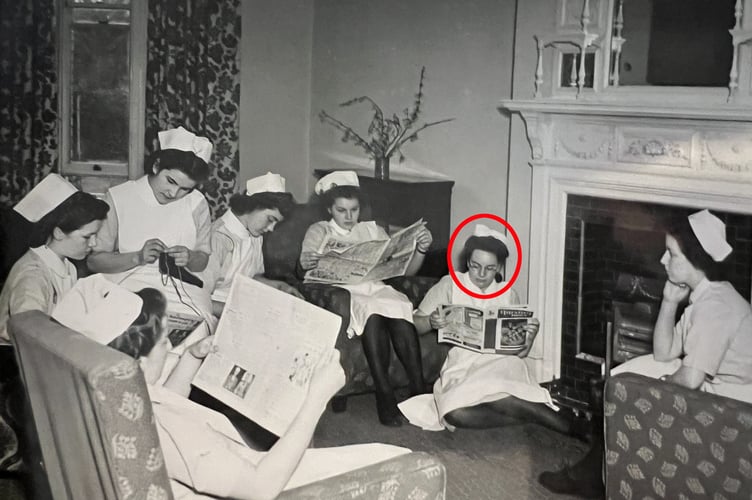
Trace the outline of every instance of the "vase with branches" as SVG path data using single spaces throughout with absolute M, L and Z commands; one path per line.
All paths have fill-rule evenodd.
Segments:
M 425 73 L 425 67 L 421 68 L 418 89 L 411 107 L 404 108 L 402 117 L 395 114 L 387 115 L 375 101 L 367 96 L 357 97 L 341 103 L 339 107 L 347 107 L 363 103 L 370 105 L 373 116 L 365 134 L 360 134 L 352 128 L 323 110 L 319 114 L 319 119 L 324 123 L 330 124 L 343 133 L 342 141 L 352 143 L 360 147 L 375 161 L 375 177 L 381 179 L 389 179 L 389 173 L 390 159 L 396 154 L 401 162 L 405 159 L 401 149 L 406 143 L 418 140 L 418 133 L 430 127 L 455 120 L 453 117 L 430 122 L 419 123 L 420 114 L 422 110 Z

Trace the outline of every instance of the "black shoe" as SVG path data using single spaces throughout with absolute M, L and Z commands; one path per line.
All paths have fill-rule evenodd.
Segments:
M 556 472 L 546 471 L 540 474 L 538 478 L 538 482 L 547 489 L 552 492 L 558 494 L 575 495 L 583 498 L 596 499 L 602 499 L 605 495 L 604 487 L 600 478 L 595 479 L 595 476 L 588 478 L 577 478 L 573 476 L 571 468 L 566 467 L 561 470 Z
M 400 427 L 402 424 L 402 416 L 397 406 L 396 398 L 392 395 L 383 394 L 376 392 L 376 402 L 378 417 L 381 424 L 390 427 Z

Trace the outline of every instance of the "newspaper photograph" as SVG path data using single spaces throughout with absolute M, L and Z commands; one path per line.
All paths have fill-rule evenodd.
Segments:
M 467 306 L 455 305 L 443 305 L 439 307 L 439 312 L 449 323 L 446 327 L 438 330 L 438 341 L 448 343 L 481 353 L 516 354 L 523 350 L 527 341 L 525 327 L 534 315 L 533 311 L 524 306 L 507 307 L 496 310 L 483 310 Z
M 181 344 L 198 326 L 204 319 L 198 316 L 172 312 L 168 312 L 168 316 L 167 320 L 168 324 L 168 338 L 173 348 Z
M 387 240 L 370 241 L 355 244 L 338 240 L 336 235 L 327 235 L 317 252 L 323 254 L 316 267 L 308 271 L 305 276 L 305 280 L 309 282 L 348 284 L 356 284 L 364 281 L 381 280 L 403 275 L 407 268 L 414 254 L 416 246 L 416 237 L 425 225 L 424 221 L 420 219 L 411 225 L 399 231 Z
M 216 332 L 217 351 L 208 355 L 193 380 L 193 385 L 221 401 L 264 428 L 279 436 L 284 434 L 302 406 L 306 396 L 311 375 L 320 357 L 334 348 L 341 321 L 337 315 L 247 277 L 236 275 Z

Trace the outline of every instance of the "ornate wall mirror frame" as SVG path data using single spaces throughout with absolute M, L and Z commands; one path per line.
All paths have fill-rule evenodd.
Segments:
M 538 56 L 535 78 L 535 98 L 547 98 L 613 100 L 683 100 L 704 105 L 717 105 L 725 103 L 752 105 L 752 0 L 575 0 L 557 0 L 556 28 L 550 33 L 536 37 Z

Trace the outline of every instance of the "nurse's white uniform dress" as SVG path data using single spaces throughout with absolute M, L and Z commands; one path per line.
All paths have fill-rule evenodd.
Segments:
M 220 302 L 226 303 L 234 275 L 239 274 L 252 278 L 265 272 L 262 249 L 263 237 L 253 237 L 240 220 L 229 210 L 214 223 L 211 229 L 211 254 L 208 267 L 204 275 L 215 284 L 211 299 Z
M 445 429 L 453 430 L 452 426 L 444 421 L 444 416 L 451 411 L 501 399 L 511 396 L 528 401 L 546 404 L 557 410 L 548 391 L 537 384 L 527 360 L 514 355 L 484 354 L 454 346 L 449 352 L 438 379 L 435 383 L 433 393 L 416 396 L 398 404 L 399 408 L 411 423 L 424 429 L 437 431 Z M 520 303 L 513 289 L 493 299 L 480 299 L 469 296 L 456 285 L 450 276 L 445 276 L 428 292 L 418 308 L 418 313 L 428 316 L 441 304 L 459 304 L 484 309 L 492 309 Z M 491 294 L 506 286 L 506 282 L 492 283 L 487 290 L 481 291 L 471 282 L 467 273 L 456 273 L 457 277 L 467 289 L 480 294 Z
M 62 259 L 46 246 L 41 246 L 30 249 L 13 265 L 0 295 L 0 345 L 10 344 L 7 328 L 7 322 L 10 316 L 29 310 L 39 310 L 49 315 L 52 311 L 60 298 L 71 289 L 77 280 L 77 271 L 74 265 L 66 259 Z
M 412 323 L 413 319 L 411 303 L 407 297 L 390 286 L 380 281 L 372 281 L 351 285 L 336 285 L 350 291 L 350 307 L 351 319 L 347 330 L 349 338 L 362 335 L 366 322 L 370 316 L 376 314 L 389 318 L 403 319 Z M 349 232 L 339 226 L 333 220 L 316 222 L 307 231 L 302 244 L 302 252 L 317 252 L 326 236 L 333 235 L 337 240 L 348 243 L 357 243 L 376 240 L 389 240 L 388 234 L 373 221 L 359 222 Z

